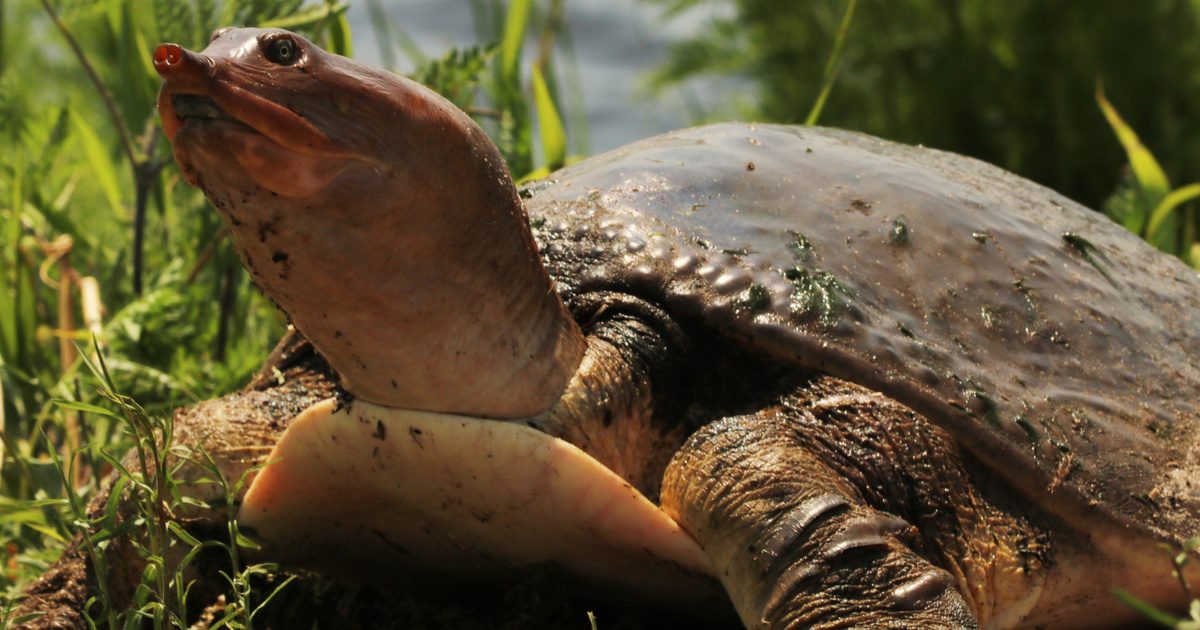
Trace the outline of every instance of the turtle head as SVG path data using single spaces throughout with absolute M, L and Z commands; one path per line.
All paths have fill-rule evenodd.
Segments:
M 172 43 L 161 44 L 154 52 L 154 67 L 165 80 L 157 100 L 164 130 L 174 145 L 175 155 L 189 183 L 208 190 L 248 180 L 279 196 L 296 199 L 329 196 L 327 189 L 347 168 L 391 175 L 420 175 L 437 150 L 435 139 L 454 147 L 449 137 L 456 132 L 471 136 L 470 126 L 463 124 L 461 113 L 430 96 L 421 85 L 327 52 L 297 34 L 277 29 L 225 28 L 215 32 L 208 47 L 198 54 Z
M 391 73 L 372 69 L 322 50 L 297 34 L 275 29 L 221 29 L 202 53 L 170 43 L 156 48 L 153 63 L 164 80 L 158 102 L 164 128 L 186 181 L 202 189 L 224 218 L 249 274 L 326 357 L 352 395 L 386 406 L 493 417 L 526 417 L 542 412 L 558 401 L 586 349 L 583 336 L 552 288 L 533 243 L 521 203 L 497 148 L 468 116 L 427 88 Z

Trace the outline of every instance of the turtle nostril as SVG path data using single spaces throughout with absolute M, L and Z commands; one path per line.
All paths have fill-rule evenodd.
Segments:
M 179 65 L 183 60 L 185 51 L 181 46 L 171 43 L 165 43 L 158 46 L 155 50 L 153 59 L 155 67 L 161 72 L 170 67 Z

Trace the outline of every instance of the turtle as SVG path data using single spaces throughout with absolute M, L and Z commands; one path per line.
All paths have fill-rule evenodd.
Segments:
M 203 190 L 222 218 L 251 278 L 295 327 L 247 390 L 181 412 L 175 423 L 184 441 L 203 442 L 232 476 L 262 464 L 239 502 L 238 519 L 262 543 L 261 556 L 332 574 L 355 575 L 368 565 L 398 572 L 490 576 L 551 562 L 582 583 L 697 609 L 730 609 L 746 628 L 925 628 L 1096 627 L 1134 624 L 1139 617 L 1108 592 L 1117 586 L 1159 607 L 1182 608 L 1186 597 L 1156 545 L 1180 545 L 1200 533 L 1200 275 L 1099 214 L 1045 187 L 968 157 L 836 129 L 728 122 L 667 133 L 585 159 L 518 189 L 495 145 L 470 116 L 418 82 L 329 53 L 285 29 L 219 29 L 201 53 L 162 43 L 152 61 L 164 80 L 157 104 L 183 178 Z M 1200 579 L 1194 562 L 1181 569 L 1188 580 Z

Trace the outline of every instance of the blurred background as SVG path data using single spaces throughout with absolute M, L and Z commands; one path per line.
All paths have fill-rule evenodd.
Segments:
M 1200 168 L 1200 0 L 436 0 L 0 0 L 0 588 L 10 594 L 45 567 L 79 531 L 100 531 L 78 511 L 117 454 L 138 443 L 160 439 L 172 408 L 232 391 L 247 381 L 283 330 L 286 321 L 253 289 L 201 194 L 181 183 L 153 107 L 159 80 L 149 60 L 155 44 L 170 40 L 199 51 L 218 25 L 264 25 L 296 29 L 328 49 L 420 79 L 478 118 L 500 146 L 516 178 L 532 179 L 570 162 L 665 130 L 716 120 L 750 120 L 835 126 L 971 155 L 1017 172 L 1107 214 L 1156 246 L 1199 267 Z M 88 369 L 105 356 L 105 374 Z M 146 601 L 162 596 L 148 585 Z
M 716 111 L 740 85 L 748 83 L 739 77 L 710 75 L 685 90 L 651 93 L 650 74 L 664 61 L 672 42 L 679 42 L 702 31 L 704 25 L 719 15 L 731 14 L 732 4 L 709 4 L 667 20 L 665 7 L 640 0 L 566 0 L 561 7 L 562 28 L 557 36 L 556 60 L 560 69 L 562 96 L 569 106 L 573 148 L 581 155 L 594 154 L 672 129 L 688 126 L 706 111 Z M 346 15 L 354 34 L 355 58 L 371 65 L 386 66 L 406 75 L 416 71 L 428 56 L 437 56 L 452 48 L 466 48 L 488 39 L 489 26 L 479 23 L 484 14 L 468 0 L 393 0 L 379 3 L 390 27 L 384 33 L 372 27 L 373 14 L 367 2 L 351 3 Z M 539 53 L 532 46 L 524 48 L 528 62 Z

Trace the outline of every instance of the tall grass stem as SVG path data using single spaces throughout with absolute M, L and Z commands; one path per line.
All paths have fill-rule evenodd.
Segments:
M 822 83 L 817 99 L 805 120 L 804 124 L 808 126 L 816 125 L 838 74 L 841 64 L 842 54 L 857 3 L 857 0 L 849 0 L 847 7 L 836 34 L 833 48 L 824 70 Z
M 131 136 L 117 107 L 112 95 L 66 25 L 52 6 L 49 0 L 40 0 L 45 11 L 60 32 L 92 83 L 109 113 L 112 122 L 117 132 L 122 146 L 131 164 L 138 163 L 136 149 Z

